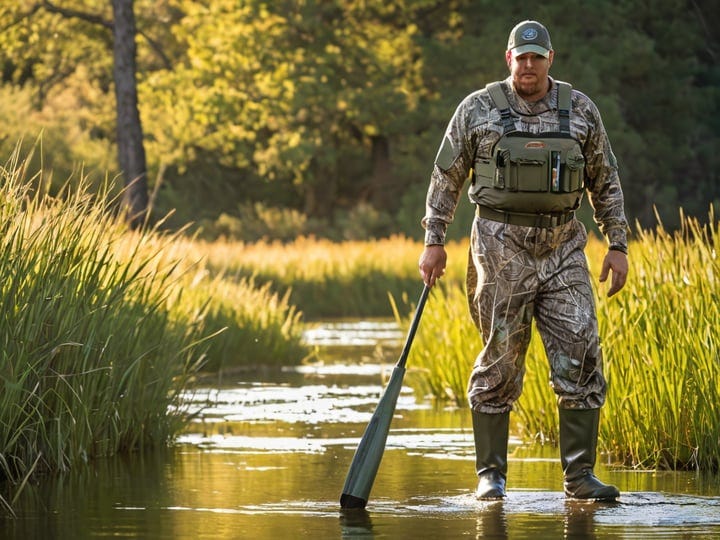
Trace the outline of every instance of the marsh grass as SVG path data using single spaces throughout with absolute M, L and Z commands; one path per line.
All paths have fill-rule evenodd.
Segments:
M 272 242 L 246 243 L 217 241 L 202 246 L 202 251 L 207 253 L 208 267 L 238 278 L 252 278 L 258 285 L 271 284 L 272 290 L 288 297 L 290 303 L 299 307 L 307 319 L 343 317 L 372 317 L 393 316 L 388 294 L 397 299 L 416 296 L 418 288 L 421 284 L 417 264 L 422 247 L 419 243 L 402 236 L 372 241 L 350 241 L 339 243 L 321 239 L 301 238 L 289 243 Z M 448 269 L 448 275 L 453 275 L 453 279 L 464 279 L 465 250 L 459 242 L 448 245 L 454 267 Z
M 30 185 L 42 185 L 22 178 L 24 168 L 15 155 L 2 172 L 0 219 L 0 338 L 3 344 L 0 359 L 0 478 L 16 484 L 33 473 L 65 470 L 78 461 L 167 442 L 182 425 L 182 415 L 167 414 L 170 406 L 179 406 L 178 391 L 186 385 L 198 359 L 194 351 L 203 336 L 173 323 L 165 304 L 172 285 L 172 268 L 156 258 L 158 252 L 147 248 L 141 235 L 131 235 L 107 213 L 107 208 L 81 190 L 55 198 L 31 191 Z M 121 246 L 130 253 L 126 259 L 117 256 Z
M 622 295 L 600 304 L 600 330 L 605 337 L 606 371 L 609 382 L 608 405 L 601 434 L 609 451 L 629 463 L 642 467 L 716 469 L 720 464 L 720 263 L 716 249 L 720 240 L 720 224 L 711 211 L 707 224 L 681 214 L 681 229 L 671 234 L 660 225 L 653 231 L 639 230 L 633 250 L 631 278 Z
M 212 274 L 192 252 L 193 243 L 176 234 L 163 234 L 156 230 L 133 232 L 112 215 L 116 204 L 110 190 L 91 195 L 81 180 L 55 198 L 45 194 L 42 176 L 28 177 L 28 160 L 21 161 L 17 150 L 0 173 L 0 383 L 0 507 L 12 512 L 13 499 L 32 476 L 60 471 L 94 458 L 166 444 L 186 425 L 188 417 L 181 399 L 200 369 L 227 364 L 271 360 L 276 363 L 299 362 L 305 352 L 300 343 L 299 314 L 280 296 L 247 280 L 225 280 Z
M 276 293 L 269 282 L 258 286 L 253 278 L 243 278 L 229 277 L 223 273 L 215 274 L 202 267 L 187 275 L 182 281 L 181 296 L 177 304 L 182 319 L 188 319 L 187 312 L 199 314 L 193 318 L 195 324 L 208 332 L 219 333 L 216 337 L 206 342 L 205 357 L 201 370 L 204 374 L 216 374 L 220 376 L 233 371 L 261 368 L 275 368 L 300 363 L 313 354 L 310 348 L 302 342 L 302 312 L 289 302 L 289 295 Z
M 642 468 L 693 468 L 716 471 L 720 460 L 720 344 L 720 264 L 716 250 L 720 236 L 718 223 L 712 213 L 708 225 L 702 225 L 695 219 L 682 216 L 683 229 L 669 234 L 661 226 L 653 231 L 639 230 L 630 248 L 630 275 L 625 289 L 613 298 L 607 299 L 599 286 L 596 297 L 606 376 L 609 387 L 601 428 L 601 447 L 607 459 Z M 432 291 L 408 364 L 411 383 L 420 394 L 466 406 L 466 385 L 473 362 L 483 343 L 468 316 L 464 286 L 456 281 L 439 285 Z M 557 409 L 555 397 L 549 386 L 547 360 L 539 335 L 534 331 L 527 357 L 523 393 L 514 410 L 512 429 L 526 440 L 555 442 L 557 438 Z M 600 240 L 591 237 L 587 250 L 592 276 L 596 283 L 606 247 Z M 400 316 L 401 324 L 407 324 L 407 318 Z

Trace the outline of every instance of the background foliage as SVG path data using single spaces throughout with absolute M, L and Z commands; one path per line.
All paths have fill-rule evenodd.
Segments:
M 388 3 L 382 0 L 241 0 L 134 0 L 138 29 L 140 102 L 156 215 L 176 210 L 168 224 L 177 226 L 193 220 L 209 239 L 222 235 L 244 240 L 313 234 L 338 239 L 379 237 L 401 232 L 419 239 L 425 191 L 434 156 L 451 113 L 467 93 L 508 74 L 503 55 L 509 29 L 519 20 L 536 17 L 549 27 L 557 57 L 551 73 L 591 96 L 600 108 L 620 164 L 629 218 L 654 226 L 656 206 L 667 228 L 677 227 L 678 204 L 690 215 L 706 216 L 709 205 L 720 202 L 718 141 L 720 137 L 718 41 L 711 24 L 720 18 L 720 6 L 708 0 L 561 1 L 536 5 L 510 0 L 500 9 L 490 0 L 419 0 Z M 86 19 L 63 17 L 47 7 L 53 3 L 0 0 L 0 110 L 5 120 L 0 127 L 0 150 L 7 152 L 21 138 L 31 145 L 42 131 L 46 170 L 52 170 L 58 186 L 78 168 L 99 181 L 115 171 L 111 29 Z M 108 1 L 68 0 L 61 5 L 107 22 L 112 16 Z M 456 237 L 466 234 L 467 204 L 450 232 Z

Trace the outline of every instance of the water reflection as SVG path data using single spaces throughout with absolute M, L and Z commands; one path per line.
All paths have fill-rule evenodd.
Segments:
M 310 326 L 303 333 L 303 338 L 306 343 L 313 346 L 338 347 L 354 347 L 384 345 L 397 346 L 404 335 L 396 323 L 391 321 L 339 321 L 341 322 L 319 323 Z
M 483 539 L 488 538 L 495 539 L 503 539 L 508 538 L 508 527 L 504 509 L 503 501 L 490 501 L 492 502 L 482 503 L 478 511 L 476 530 L 476 539 Z
M 371 516 L 365 509 L 347 509 L 345 510 L 340 510 L 340 517 L 341 539 L 346 540 L 367 539 L 375 537 Z
M 599 475 L 620 488 L 623 496 L 616 505 L 568 501 L 562 493 L 562 476 L 556 447 L 524 449 L 518 439 L 511 439 L 507 499 L 500 501 L 476 501 L 471 492 L 475 485 L 471 422 L 467 410 L 445 409 L 417 399 L 410 388 L 403 389 L 392 424 L 388 442 L 367 510 L 340 511 L 338 499 L 351 458 L 382 390 L 382 380 L 396 358 L 373 364 L 353 355 L 356 349 L 346 349 L 339 364 L 323 363 L 286 369 L 272 379 L 232 381 L 224 386 L 201 388 L 186 396 L 189 407 L 199 415 L 175 447 L 166 452 L 104 460 L 26 488 L 17 502 L 18 519 L 0 519 L 0 538 L 56 538 L 60 540 L 103 537 L 211 540 L 299 538 L 388 539 L 485 538 L 720 538 L 720 479 L 716 476 L 682 472 L 657 473 L 598 468 Z
M 587 539 L 591 540 L 596 538 L 594 517 L 597 510 L 602 507 L 610 507 L 617 506 L 619 503 L 597 502 L 589 502 L 566 500 L 564 504 L 564 523 L 563 538 L 570 539 Z

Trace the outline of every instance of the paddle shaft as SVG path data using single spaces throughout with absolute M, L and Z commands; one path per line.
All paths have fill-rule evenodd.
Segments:
M 370 491 L 379 467 L 382 458 L 391 421 L 400 392 L 405 371 L 405 366 L 411 345 L 430 289 L 425 286 L 415 311 L 402 353 L 395 367 L 373 415 L 357 448 L 348 472 L 340 501 L 342 508 L 364 508 L 367 503 Z
M 430 288 L 426 285 L 425 285 L 422 292 L 415 311 L 406 339 L 404 346 L 399 359 L 396 365 L 398 367 L 405 367 L 412 343 L 419 324 L 420 319 L 427 299 L 428 297 Z

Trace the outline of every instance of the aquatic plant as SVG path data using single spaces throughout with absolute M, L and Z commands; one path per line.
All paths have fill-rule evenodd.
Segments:
M 716 248 L 720 239 L 719 224 L 711 213 L 708 225 L 703 225 L 696 219 L 682 215 L 682 229 L 670 234 L 660 225 L 654 230 L 638 230 L 630 249 L 630 276 L 625 289 L 611 299 L 598 290 L 596 296 L 606 375 L 609 387 L 601 428 L 601 446 L 609 460 L 645 468 L 679 468 L 716 469 L 720 463 L 720 391 L 716 382 L 720 379 L 720 265 Z M 465 388 L 474 359 L 481 348 L 481 340 L 468 315 L 464 286 L 456 282 L 442 284 L 433 291 L 409 361 L 413 385 L 420 394 L 466 406 Z M 557 408 L 554 394 L 549 387 L 546 354 L 536 331 L 528 351 L 523 393 L 513 412 L 513 430 L 526 440 L 557 441 Z M 594 280 L 607 249 L 601 241 L 591 237 L 586 251 Z
M 178 390 L 186 385 L 198 362 L 196 350 L 203 337 L 190 326 L 175 325 L 165 304 L 173 284 L 174 261 L 163 259 L 162 246 L 173 238 L 131 233 L 110 212 L 112 202 L 100 202 L 109 191 L 94 199 L 85 189 L 67 190 L 56 198 L 43 193 L 42 178 L 25 179 L 26 169 L 16 153 L 0 172 L 0 300 L 2 353 L 0 357 L 0 478 L 14 484 L 34 473 L 64 470 L 79 461 L 154 444 L 163 444 L 182 426 L 181 414 L 168 414 L 168 407 L 177 402 Z
M 720 259 L 716 250 L 720 239 L 720 223 L 711 211 L 706 224 L 681 213 L 682 228 L 672 233 L 665 230 L 660 222 L 655 230 L 638 230 L 631 254 L 631 275 L 624 291 L 614 299 L 600 301 L 600 329 L 604 342 L 606 372 L 609 383 L 608 403 L 602 433 L 606 448 L 625 462 L 641 467 L 715 469 L 720 465 L 720 292 Z
M 0 171 L 0 338 L 0 483 L 16 496 L 31 476 L 65 470 L 77 463 L 112 454 L 167 444 L 186 424 L 185 406 L 180 398 L 204 363 L 216 368 L 231 356 L 233 362 L 299 362 L 303 355 L 297 313 L 284 298 L 249 281 L 226 281 L 205 269 L 199 257 L 189 257 L 188 243 L 181 231 L 170 235 L 157 229 L 130 231 L 116 215 L 111 186 L 92 195 L 81 177 L 54 197 L 45 192 L 43 176 L 28 177 L 28 159 L 22 161 L 17 150 Z M 0 506 L 11 512 L 13 496 L 0 496 Z
M 282 294 L 289 293 L 289 302 L 299 307 L 306 318 L 312 319 L 348 316 L 359 317 L 392 316 L 388 293 L 399 300 L 403 295 L 418 296 L 421 285 L 417 264 L 422 248 L 419 242 L 400 236 L 372 241 L 350 241 L 338 243 L 323 239 L 301 238 L 289 243 L 274 242 L 244 243 L 221 240 L 199 246 L 206 254 L 209 269 L 219 269 L 228 276 L 253 277 L 258 284 L 272 283 L 272 290 Z M 463 279 L 467 247 L 458 242 L 448 245 L 452 267 L 448 269 L 448 279 Z

